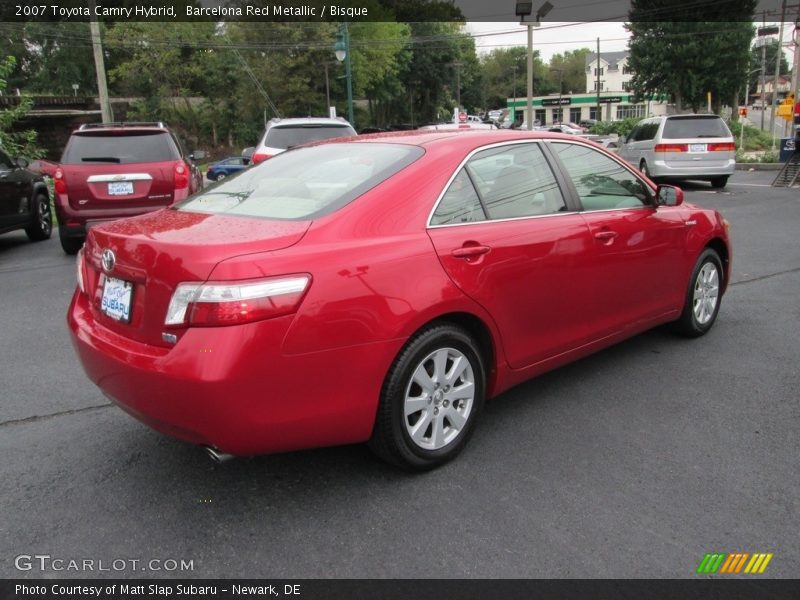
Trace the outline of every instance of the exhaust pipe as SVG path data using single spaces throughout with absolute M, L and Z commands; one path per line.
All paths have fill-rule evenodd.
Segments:
M 231 454 L 223 453 L 215 448 L 208 446 L 204 446 L 205 451 L 211 459 L 211 460 L 217 464 L 221 464 L 225 462 L 229 461 L 235 458 L 235 456 Z

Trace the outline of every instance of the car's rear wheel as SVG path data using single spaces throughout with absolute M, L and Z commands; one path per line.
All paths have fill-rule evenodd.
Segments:
M 32 221 L 30 225 L 24 230 L 31 241 L 42 241 L 50 238 L 52 231 L 52 215 L 49 198 L 45 194 L 41 193 L 34 198 Z
M 712 188 L 717 189 L 721 189 L 725 187 L 727 183 L 729 176 L 722 176 L 711 179 L 710 183 Z
M 221 172 L 217 174 L 216 179 L 217 182 L 221 181 L 226 177 L 226 173 L 222 172 Z
M 71 237 L 66 235 L 63 228 L 59 226 L 59 239 L 64 252 L 69 255 L 76 255 L 84 243 L 84 237 Z
M 686 295 L 683 312 L 675 325 L 678 332 L 689 337 L 698 337 L 708 332 L 714 324 L 720 307 L 724 273 L 719 255 L 713 249 L 707 248 L 699 257 L 692 273 Z
M 376 454 L 388 462 L 407 469 L 424 470 L 436 467 L 452 459 L 463 449 L 472 433 L 484 401 L 485 389 L 485 372 L 483 362 L 476 343 L 468 333 L 453 324 L 442 323 L 432 325 L 422 330 L 409 341 L 395 360 L 384 383 L 374 429 L 369 445 Z
M 651 175 L 649 169 L 645 160 L 641 160 L 639 165 L 639 169 L 641 173 L 645 176 L 651 179 Z

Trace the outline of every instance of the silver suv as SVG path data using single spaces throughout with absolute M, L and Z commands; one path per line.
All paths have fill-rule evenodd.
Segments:
M 356 132 L 350 124 L 342 118 L 287 118 L 283 119 L 275 118 L 269 121 L 258 145 L 252 155 L 252 163 L 257 164 L 273 156 L 293 147 L 314 141 L 342 137 L 355 136 Z
M 640 121 L 623 142 L 617 154 L 639 168 L 642 173 L 654 180 L 708 180 L 713 188 L 724 188 L 735 167 L 735 144 L 733 136 L 724 121 L 719 116 L 691 114 L 654 117 Z

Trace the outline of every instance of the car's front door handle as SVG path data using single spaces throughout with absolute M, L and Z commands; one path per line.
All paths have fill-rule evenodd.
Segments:
M 597 240 L 604 241 L 610 241 L 617 237 L 618 233 L 613 231 L 607 230 L 595 232 L 594 236 Z
M 491 249 L 490 247 L 481 245 L 470 245 L 457 248 L 452 251 L 452 255 L 457 258 L 471 258 L 487 254 Z

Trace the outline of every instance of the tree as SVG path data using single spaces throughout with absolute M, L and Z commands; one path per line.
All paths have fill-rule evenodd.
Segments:
M 563 54 L 556 54 L 552 57 L 548 69 L 563 70 L 562 80 L 564 93 L 580 93 L 584 91 L 586 87 L 586 58 L 592 51 L 588 49 L 584 48 L 571 51 L 567 51 Z M 558 72 L 553 72 L 551 76 L 553 83 L 558 84 Z
M 17 105 L 0 111 L 0 146 L 10 155 L 14 157 L 23 155 L 30 158 L 38 158 L 44 154 L 41 148 L 36 145 L 36 130 L 17 130 L 18 122 L 24 118 L 32 106 L 32 102 L 29 98 L 22 96 Z M 0 95 L 6 88 L 8 76 L 14 71 L 16 60 L 13 56 L 8 56 L 0 62 Z
M 663 94 L 669 96 L 679 111 L 688 106 L 695 111 L 706 104 L 706 95 L 710 91 L 717 107 L 722 100 L 735 107 L 738 89 L 743 87 L 745 71 L 749 58 L 749 48 L 754 30 L 752 24 L 756 0 L 723 0 L 719 2 L 699 5 L 680 5 L 676 8 L 665 6 L 663 0 L 632 0 L 632 8 L 629 14 L 630 20 L 626 27 L 631 33 L 629 65 L 634 73 L 631 83 L 635 93 L 644 97 Z
M 505 107 L 509 98 L 525 98 L 527 93 L 527 49 L 523 46 L 504 49 L 495 49 L 484 57 L 481 64 L 484 84 L 487 101 L 487 107 Z M 558 75 L 550 72 L 549 67 L 540 59 L 538 51 L 534 51 L 534 95 L 541 95 L 558 92 Z

